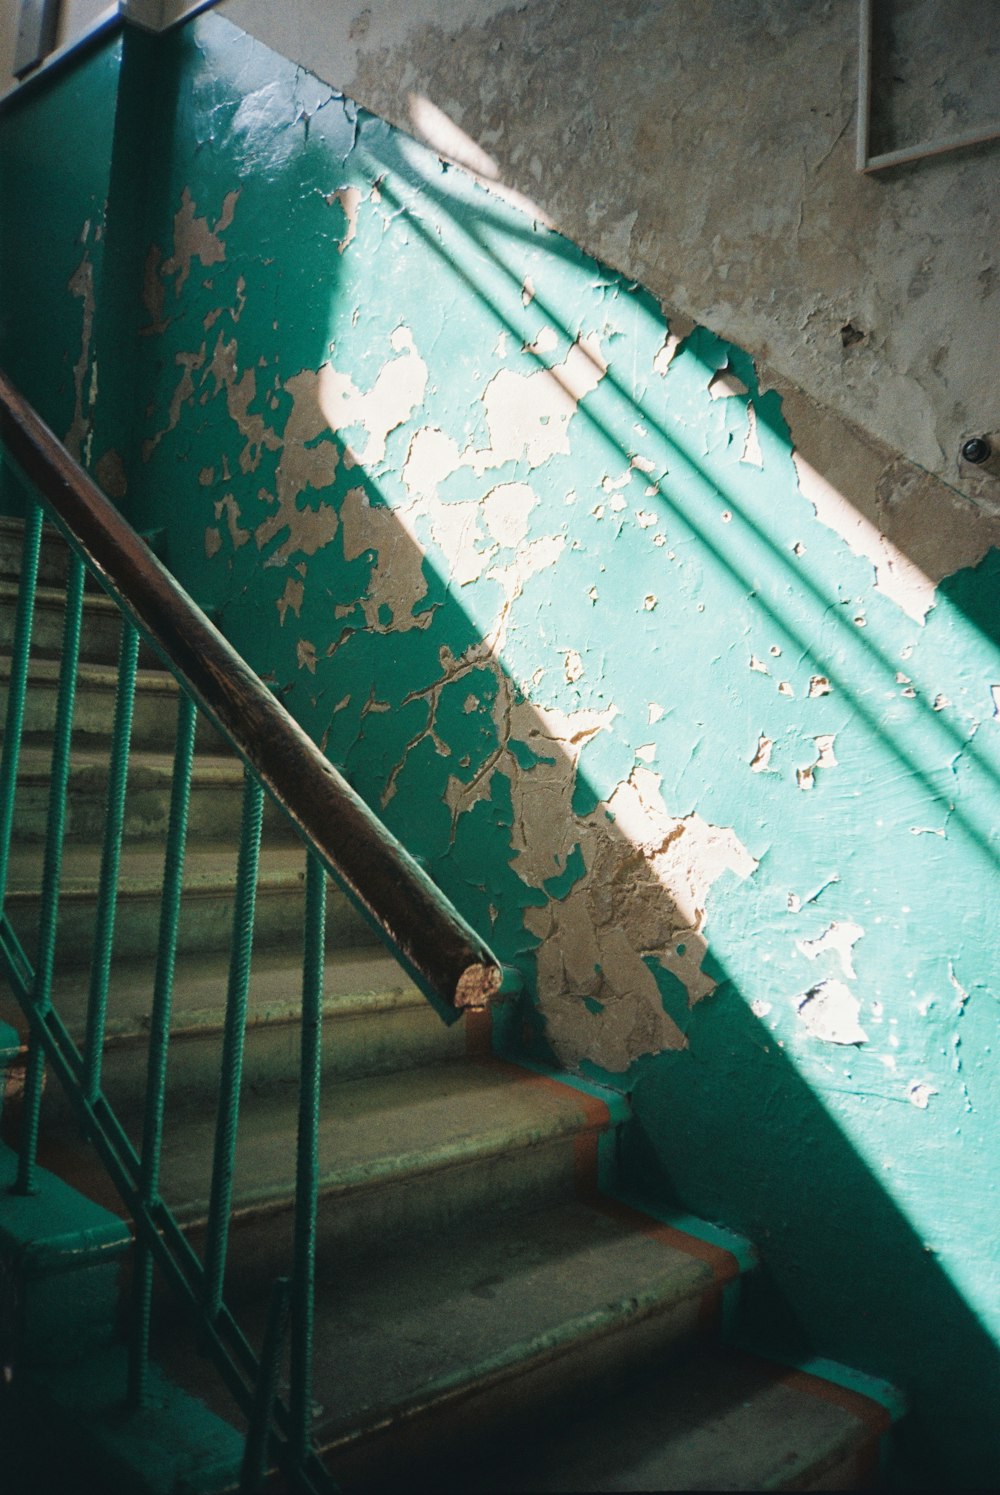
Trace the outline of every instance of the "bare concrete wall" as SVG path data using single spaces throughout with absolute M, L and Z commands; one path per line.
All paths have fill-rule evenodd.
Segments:
M 995 359 L 1000 337 L 997 189 L 1000 145 L 981 146 L 866 179 L 854 170 L 858 7 L 854 0 L 699 0 L 699 4 L 542 0 L 526 5 L 493 0 L 300 0 L 277 7 L 262 0 L 229 0 L 220 8 L 233 20 L 397 125 L 528 196 L 566 236 L 653 290 L 663 303 L 741 344 L 813 398 L 928 470 L 989 504 L 1000 488 L 963 469 L 957 457 L 963 437 L 1000 428 Z M 876 10 L 892 24 L 876 38 L 875 148 L 959 131 L 1000 111 L 1000 53 L 978 0 L 887 0 Z

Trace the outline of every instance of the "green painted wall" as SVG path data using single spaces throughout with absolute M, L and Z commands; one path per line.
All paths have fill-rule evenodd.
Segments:
M 652 297 L 214 16 L 161 43 L 151 92 L 132 86 L 148 160 L 137 165 L 133 133 L 119 127 L 118 168 L 133 177 L 145 224 L 131 234 L 133 299 L 108 296 L 123 364 L 108 421 L 121 427 L 109 471 L 135 524 L 161 531 L 169 563 L 455 902 L 532 984 L 530 1011 L 504 1013 L 498 1040 L 630 1090 L 636 1114 L 621 1162 L 632 1187 L 748 1232 L 766 1262 L 748 1307 L 749 1330 L 791 1352 L 815 1350 L 895 1380 L 912 1395 L 905 1478 L 975 1485 L 995 1479 L 998 1364 L 997 814 L 1000 741 L 996 550 L 935 589 L 897 553 L 876 567 L 852 510 L 797 458 L 777 395 L 761 391 L 753 359 L 702 330 L 672 335 Z M 63 270 L 32 378 L 81 322 Z M 34 107 L 68 120 L 68 82 Z
M 95 309 L 100 290 L 106 243 L 106 221 L 122 42 L 120 37 L 86 56 L 49 91 L 34 87 L 8 103 L 1 119 L 2 145 L 0 164 L 0 364 L 76 456 L 88 459 L 90 424 L 97 393 L 95 378 Z M 16 506 L 16 485 L 5 484 L 0 507 Z

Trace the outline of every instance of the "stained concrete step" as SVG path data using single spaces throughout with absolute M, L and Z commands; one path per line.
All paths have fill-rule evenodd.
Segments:
M 177 951 L 184 955 L 228 951 L 231 939 L 237 844 L 193 842 L 186 851 Z M 134 843 L 122 847 L 114 959 L 131 960 L 152 956 L 157 946 L 164 856 L 162 844 Z M 304 899 L 305 850 L 299 845 L 262 846 L 257 887 L 254 947 L 258 950 L 279 947 L 300 949 Z M 101 849 L 89 844 L 66 843 L 63 852 L 56 958 L 61 967 L 81 967 L 91 962 Z M 30 958 L 34 959 L 39 909 L 43 847 L 25 844 L 11 851 L 6 911 Z M 328 918 L 328 944 L 344 948 L 375 943 L 376 936 L 340 891 L 331 888 Z
M 224 837 L 237 837 L 240 829 L 244 772 L 242 763 L 233 754 L 201 752 L 194 758 L 189 809 L 189 838 L 218 840 Z M 140 748 L 130 754 L 125 810 L 124 835 L 126 841 L 162 839 L 166 835 L 173 770 L 173 755 Z M 100 842 L 104 832 L 109 758 L 107 748 L 93 745 L 73 748 L 67 798 L 65 840 Z M 45 838 L 51 779 L 52 744 L 24 743 L 19 760 L 14 835 L 19 843 L 39 842 Z M 266 796 L 264 815 L 264 835 L 272 842 L 276 839 L 295 845 L 295 833 L 280 809 Z
M 166 670 L 143 668 L 137 674 L 132 739 L 135 744 L 172 751 L 176 729 L 179 686 Z M 89 739 L 110 739 L 118 677 L 115 666 L 83 662 L 78 669 L 74 717 L 74 739 L 81 743 Z M 32 657 L 25 706 L 24 732 L 30 737 L 49 740 L 54 729 L 59 678 L 58 660 Z M 200 712 L 195 745 L 208 751 L 220 751 L 221 737 Z M 10 676 L 10 658 L 3 655 L 0 659 L 0 721 L 5 717 Z
M 502 1214 L 495 1196 L 462 1231 L 448 1230 L 416 1252 L 406 1244 L 380 1259 L 344 1262 L 336 1252 L 318 1258 L 314 1434 L 343 1490 L 435 1488 L 418 1482 L 422 1461 L 442 1449 L 467 1449 L 492 1432 L 521 1441 L 528 1427 L 587 1396 L 610 1395 L 626 1376 L 675 1358 L 712 1325 L 721 1276 L 735 1283 L 739 1270 L 735 1258 L 722 1251 L 709 1260 L 703 1243 L 606 1201 L 554 1200 L 526 1214 Z M 239 1315 L 252 1340 L 259 1342 L 265 1309 L 260 1302 Z M 178 1343 L 166 1349 L 168 1369 L 181 1376 L 185 1362 Z M 195 1394 L 214 1400 L 208 1376 L 194 1382 Z
M 39 586 L 58 587 L 64 585 L 67 576 L 69 549 L 64 539 L 51 524 L 44 524 L 43 529 L 37 582 Z M 22 519 L 9 516 L 0 516 L 0 578 L 15 581 L 20 578 L 22 562 L 24 523 Z
M 444 1495 L 512 1495 L 516 1492 L 557 1492 L 851 1490 L 878 1488 L 880 1444 L 891 1422 L 882 1401 L 821 1376 L 786 1368 L 731 1349 L 707 1345 L 679 1366 L 655 1374 L 598 1403 L 551 1420 L 530 1439 L 520 1437 L 478 1451 L 477 1459 L 446 1463 L 431 1456 L 419 1472 L 410 1467 L 407 1489 Z M 362 1478 L 344 1484 L 345 1491 L 381 1488 Z
M 491 1230 L 506 1218 L 574 1197 L 583 1159 L 593 1159 L 598 1134 L 622 1118 L 625 1103 L 609 1094 L 607 1103 L 550 1079 L 490 1060 L 457 1061 L 323 1085 L 319 1136 L 319 1205 L 317 1262 L 375 1261 L 396 1243 L 447 1237 L 486 1220 Z M 298 1116 L 296 1086 L 261 1093 L 240 1112 L 226 1296 L 235 1302 L 249 1302 L 291 1264 L 292 1202 Z M 207 1214 L 215 1124 L 214 1109 L 172 1111 L 164 1134 L 161 1192 L 200 1251 Z M 110 1209 L 121 1209 L 85 1144 L 70 1133 L 50 1133 L 42 1159 L 76 1187 Z
M 85 595 L 81 631 L 80 656 L 81 660 L 116 664 L 119 652 L 122 616 L 116 604 L 103 591 Z M 39 586 L 36 591 L 32 633 L 32 650 L 55 657 L 61 653 L 65 611 L 65 593 L 63 589 Z M 0 650 L 8 653 L 12 645 L 19 587 L 17 582 L 0 580 Z
M 332 952 L 326 960 L 322 1056 L 324 1083 L 405 1069 L 465 1057 L 468 1030 L 460 1023 L 447 1026 L 381 946 Z M 228 967 L 227 958 L 221 955 L 181 959 L 175 972 L 168 1079 L 168 1110 L 213 1105 L 218 1094 Z M 261 953 L 253 961 L 244 1044 L 243 1091 L 246 1104 L 266 1089 L 297 1083 L 300 1045 L 301 965 L 293 954 L 279 951 Z M 154 973 L 153 963 L 117 963 L 111 974 L 103 1065 L 103 1091 L 123 1120 L 141 1114 L 145 1091 L 146 1060 Z M 82 1050 L 86 1030 L 87 973 L 64 970 L 54 983 L 53 1004 Z M 45 1120 L 57 1125 L 69 1118 L 71 1108 L 58 1083 L 48 1085 L 43 1103 Z M 17 1013 L 7 1014 L 24 1035 L 27 1026 Z

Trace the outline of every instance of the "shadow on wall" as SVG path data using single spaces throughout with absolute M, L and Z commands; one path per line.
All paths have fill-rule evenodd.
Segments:
M 835 495 L 823 467 L 797 461 L 779 397 L 761 390 L 751 358 L 699 329 L 668 329 L 652 299 L 212 15 L 164 41 L 154 55 L 164 92 L 141 137 L 152 161 L 143 237 L 132 246 L 144 288 L 138 352 L 92 413 L 95 470 L 116 450 L 129 515 L 142 528 L 163 527 L 173 569 L 503 958 L 521 964 L 538 990 L 530 1011 L 501 1013 L 498 1038 L 507 1050 L 543 1054 L 632 1092 L 635 1114 L 623 1161 L 629 1186 L 747 1232 L 764 1255 L 749 1320 L 759 1339 L 833 1355 L 896 1381 L 910 1393 L 909 1478 L 986 1484 L 995 1468 L 996 1306 L 992 1213 L 997 1105 L 992 1071 L 997 735 L 990 685 L 1000 679 L 991 607 L 990 525 L 955 498 L 947 553 L 911 559 Z M 941 562 L 967 568 L 934 593 Z

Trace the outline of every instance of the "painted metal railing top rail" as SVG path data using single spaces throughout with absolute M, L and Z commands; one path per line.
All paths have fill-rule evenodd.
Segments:
M 505 975 L 493 954 L 164 567 L 0 371 L 0 438 L 50 507 L 55 518 L 94 575 L 165 660 L 169 669 L 284 809 L 334 878 L 353 898 L 420 988 L 433 1000 L 458 1009 L 486 1006 L 501 988 Z
M 347 891 L 396 956 L 447 1018 L 517 985 L 517 975 L 504 969 L 163 567 L 0 373 L 0 435 L 15 464 L 42 496 L 28 501 L 11 656 L 0 784 L 0 962 L 29 1024 L 16 1189 L 29 1195 L 35 1189 L 44 1067 L 53 1069 L 135 1225 L 135 1250 L 129 1335 L 129 1399 L 134 1408 L 145 1404 L 150 1378 L 154 1264 L 191 1310 L 198 1344 L 209 1353 L 247 1423 L 241 1490 L 256 1491 L 275 1462 L 299 1495 L 318 1495 L 330 1482 L 312 1443 L 312 1364 L 326 900 L 328 873 Z M 224 1299 L 265 789 L 286 812 L 306 846 L 292 1260 L 271 1286 L 267 1328 L 260 1347 L 250 1346 Z M 204 1250 L 199 1257 L 161 1193 L 168 1060 L 196 728 L 200 709 L 244 759 L 244 787 Z M 140 1143 L 109 1102 L 102 1072 L 141 635 L 151 643 L 180 685 L 146 1052 Z M 74 1036 L 53 1002 L 65 831 L 87 571 L 119 605 L 122 621 L 84 1031 Z M 32 960 L 7 914 L 6 897 L 22 736 L 25 728 L 43 512 L 51 516 L 70 543 L 42 867 Z M 282 1366 L 289 1384 L 287 1403 L 276 1394 Z

